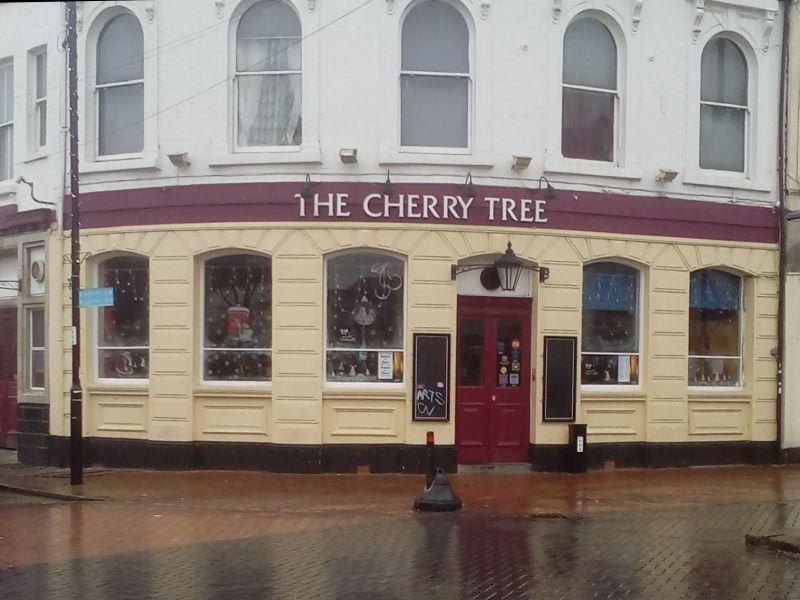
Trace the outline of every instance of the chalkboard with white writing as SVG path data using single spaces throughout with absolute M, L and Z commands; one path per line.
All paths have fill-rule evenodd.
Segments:
M 575 416 L 577 361 L 577 338 L 573 337 L 551 336 L 544 336 L 544 421 L 575 421 Z
M 450 353 L 450 334 L 414 334 L 414 359 L 413 400 L 414 406 L 413 421 L 449 421 L 449 406 L 450 386 L 449 375 Z

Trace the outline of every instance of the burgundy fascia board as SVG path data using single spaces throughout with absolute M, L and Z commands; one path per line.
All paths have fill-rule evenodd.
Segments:
M 517 187 L 479 186 L 468 222 L 454 219 L 413 219 L 414 223 L 485 225 L 629 234 L 766 243 L 776 243 L 778 238 L 778 217 L 775 208 L 648 196 L 559 190 L 556 198 L 548 201 L 545 214 L 550 220 L 545 224 L 488 221 L 488 208 L 480 201 L 486 197 L 543 199 L 540 192 Z M 413 221 L 396 218 L 370 218 L 361 211 L 361 199 L 369 194 L 382 192 L 382 184 L 326 182 L 314 185 L 313 192 L 322 195 L 330 193 L 347 193 L 350 197 L 351 217 L 313 216 L 300 217 L 296 195 L 302 187 L 302 182 L 207 184 L 103 191 L 82 194 L 81 220 L 83 228 L 147 225 L 227 222 L 312 222 L 405 223 Z M 397 194 L 463 195 L 458 184 L 416 184 L 397 184 Z M 65 212 L 65 229 L 70 225 L 70 216 Z
M 0 206 L 0 235 L 10 235 L 26 231 L 31 231 L 47 229 L 56 217 L 56 212 L 50 209 L 40 208 L 19 212 L 16 204 L 10 204 L 5 206 Z

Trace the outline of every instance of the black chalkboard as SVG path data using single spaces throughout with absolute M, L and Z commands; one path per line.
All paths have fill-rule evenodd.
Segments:
M 450 355 L 450 334 L 420 334 L 414 333 L 414 373 L 412 390 L 414 407 L 413 416 L 413 421 L 449 421 L 450 379 L 449 375 Z
M 544 395 L 543 402 L 544 408 L 543 415 L 544 421 L 575 421 L 577 358 L 577 337 L 545 336 L 544 341 Z

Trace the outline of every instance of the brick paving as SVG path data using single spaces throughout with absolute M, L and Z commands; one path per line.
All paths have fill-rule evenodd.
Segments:
M 230 507 L 226 509 L 159 502 L 66 503 L 29 498 L 23 502 L 0 502 L 0 598 L 7 599 L 205 598 L 466 599 L 534 598 L 538 599 L 637 598 L 672 599 L 684 598 L 755 599 L 800 598 L 800 561 L 743 545 L 745 532 L 767 533 L 789 527 L 800 527 L 800 502 L 706 505 L 599 512 L 567 518 L 538 518 L 531 514 L 497 515 L 473 507 L 456 514 L 416 514 L 409 511 L 342 511 L 334 509 L 309 512 Z

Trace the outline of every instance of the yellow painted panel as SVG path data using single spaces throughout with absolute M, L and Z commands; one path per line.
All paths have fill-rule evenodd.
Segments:
M 697 250 L 696 246 L 679 244 L 676 247 L 683 260 L 688 266 L 689 270 L 694 270 L 701 267 L 701 265 L 698 259 Z
M 648 402 L 647 409 L 648 419 L 651 424 L 660 423 L 686 423 L 688 420 L 688 405 L 686 399 L 678 401 L 660 401 L 652 400 Z
M 187 307 L 191 306 L 193 302 L 193 292 L 191 284 L 176 284 L 164 283 L 164 284 L 153 286 L 151 284 L 150 299 L 151 307 L 155 308 L 168 305 Z
M 600 402 L 594 401 L 590 403 L 583 403 L 580 410 L 583 422 L 587 424 L 587 432 L 589 436 L 589 442 L 628 441 L 639 441 L 644 439 L 644 403 L 635 402 Z
M 323 427 L 325 443 L 397 443 L 403 441 L 403 426 L 405 410 L 405 401 L 390 401 L 378 402 L 366 400 L 358 400 L 350 402 L 341 400 L 326 400 L 323 404 L 324 408 L 323 417 L 324 423 Z
M 651 329 L 652 333 L 676 333 L 687 337 L 687 349 L 688 347 L 688 309 L 684 312 L 678 313 L 663 313 L 653 312 L 650 316 Z
M 180 325 L 186 325 L 191 326 L 193 320 L 191 312 L 186 307 L 178 306 L 163 306 L 155 311 L 151 311 L 150 318 L 151 327 L 165 326 L 170 327 L 174 327 Z
M 739 437 L 746 436 L 749 430 L 749 404 L 733 403 L 716 403 L 712 404 L 706 403 L 689 401 L 689 435 L 694 436 L 735 436 Z
M 90 435 L 98 433 L 102 435 L 109 433 L 125 434 L 134 437 L 143 437 L 147 431 L 146 395 L 122 395 L 94 393 L 89 393 L 87 398 L 89 407 L 88 413 L 87 434 Z
M 659 270 L 652 270 L 650 275 L 652 288 L 656 291 L 678 291 L 688 295 L 689 291 L 690 278 L 689 273 L 685 271 Z
M 688 356 L 683 356 L 651 358 L 649 372 L 652 379 L 671 379 L 684 380 L 684 386 L 687 377 L 688 369 Z
M 324 336 L 322 330 L 302 329 L 276 329 L 273 333 L 273 352 L 291 352 L 312 351 L 319 355 L 324 345 Z
M 277 291 L 279 286 L 275 283 L 284 283 L 290 281 L 322 282 L 323 273 L 323 261 L 321 257 L 298 256 L 278 256 L 273 259 L 273 290 Z
M 196 439 L 215 441 L 268 441 L 271 423 L 270 408 L 270 401 L 263 398 L 232 398 L 227 397 L 204 397 L 194 400 L 194 429 Z
M 704 267 L 712 266 L 718 264 L 718 253 L 716 247 L 706 246 L 698 246 L 698 253 L 700 261 L 700 265 Z
M 688 293 L 680 292 L 654 291 L 651 295 L 650 301 L 652 310 L 657 311 L 670 311 L 679 315 L 686 314 L 689 298 Z M 679 316 L 675 318 L 681 318 Z
M 451 265 L 455 263 L 455 258 L 450 259 L 422 260 L 418 259 L 412 259 L 410 264 L 409 277 L 412 283 L 423 281 L 432 281 L 444 283 L 451 283 Z M 455 290 L 455 282 L 452 282 L 452 286 Z
M 649 347 L 651 356 L 656 357 L 685 357 L 688 350 L 687 336 L 665 335 L 654 334 L 650 339 L 650 345 Z
M 453 249 L 437 231 L 432 231 L 418 241 L 413 250 L 412 258 L 431 258 L 438 259 L 442 261 L 456 261 L 456 256 Z
M 321 305 L 283 305 L 273 307 L 273 323 L 280 324 L 281 328 L 298 327 L 319 327 L 323 308 Z
M 579 289 L 575 288 L 562 288 L 545 285 L 540 287 L 540 301 L 543 309 L 557 309 L 567 307 L 578 307 L 581 303 L 581 293 Z
M 151 420 L 163 418 L 168 419 L 189 421 L 192 417 L 192 400 L 191 396 L 180 397 L 151 393 L 149 400 L 149 416 Z

